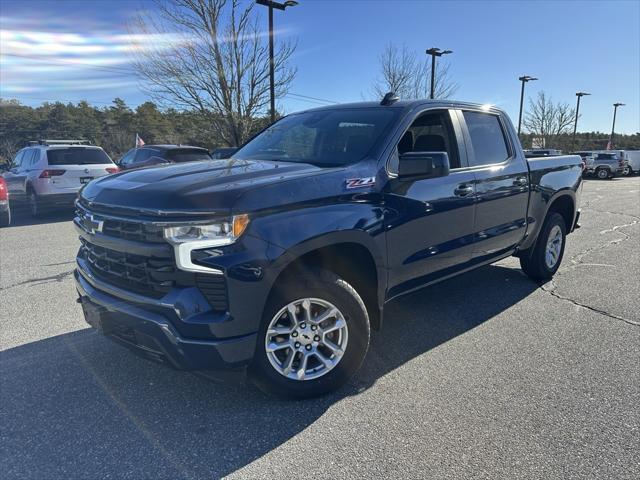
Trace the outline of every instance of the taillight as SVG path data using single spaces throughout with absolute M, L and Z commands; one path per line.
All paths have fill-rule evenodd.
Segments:
M 4 201 L 8 200 L 8 190 L 7 188 L 5 179 L 2 177 L 0 177 L 0 201 Z
M 105 170 L 110 174 L 116 173 L 120 171 L 120 170 L 117 166 L 115 167 L 107 167 Z
M 62 175 L 66 172 L 65 170 L 57 169 L 49 169 L 42 171 L 42 172 L 39 176 L 39 178 L 49 178 Z

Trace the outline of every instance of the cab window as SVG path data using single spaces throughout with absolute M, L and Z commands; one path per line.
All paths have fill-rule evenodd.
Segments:
M 390 172 L 397 173 L 400 156 L 405 153 L 412 152 L 446 152 L 448 156 L 451 169 L 460 168 L 461 166 L 457 143 L 449 113 L 446 109 L 441 111 L 430 111 L 423 114 L 416 118 L 409 128 L 404 134 L 398 144 L 395 153 L 392 157 L 389 167 Z
M 463 115 L 466 123 L 470 138 L 474 155 L 470 157 L 470 164 L 474 166 L 489 165 L 503 162 L 508 159 L 510 155 L 505 135 L 498 116 L 493 114 L 468 111 L 464 111 Z

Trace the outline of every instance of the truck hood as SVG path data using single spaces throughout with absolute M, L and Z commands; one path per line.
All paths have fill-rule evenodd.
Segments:
M 327 170 L 310 164 L 272 161 L 262 161 L 227 159 L 178 164 L 135 170 L 103 177 L 88 184 L 80 193 L 82 201 L 122 208 L 169 212 L 212 213 L 229 211 L 242 194 L 259 186 L 311 175 Z

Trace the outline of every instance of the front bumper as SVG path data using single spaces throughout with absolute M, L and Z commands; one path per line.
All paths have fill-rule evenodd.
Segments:
M 181 335 L 168 319 L 176 315 L 175 306 L 120 290 L 112 286 L 103 283 L 83 267 L 82 260 L 78 259 L 78 267 L 75 272 L 76 285 L 87 323 L 117 342 L 148 359 L 169 365 L 175 368 L 185 370 L 208 370 L 231 369 L 246 366 L 251 360 L 254 354 L 256 334 L 245 335 L 233 338 L 215 339 L 187 338 Z

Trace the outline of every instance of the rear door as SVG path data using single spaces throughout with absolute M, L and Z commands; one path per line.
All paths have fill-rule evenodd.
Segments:
M 469 165 L 475 176 L 475 191 L 477 202 L 475 213 L 473 264 L 480 263 L 509 254 L 522 239 L 526 231 L 529 194 L 529 169 L 518 145 L 513 144 L 510 139 L 515 137 L 515 133 L 509 123 L 496 111 L 472 110 L 462 110 L 459 114 L 465 135 Z
M 83 185 L 94 179 L 108 174 L 107 168 L 115 168 L 114 164 L 109 157 L 101 148 L 77 146 L 71 147 L 57 147 L 49 148 L 46 153 L 49 173 L 49 181 L 50 193 L 74 193 Z
M 471 259 L 473 237 L 475 198 L 473 187 L 475 178 L 473 172 L 468 169 L 461 132 L 455 112 L 441 109 L 426 111 L 417 116 L 400 140 L 388 169 L 391 176 L 398 171 L 399 153 L 423 151 L 446 151 L 450 161 L 450 174 L 442 177 L 411 180 L 391 177 L 384 195 L 387 246 L 389 298 L 414 289 L 465 268 Z

